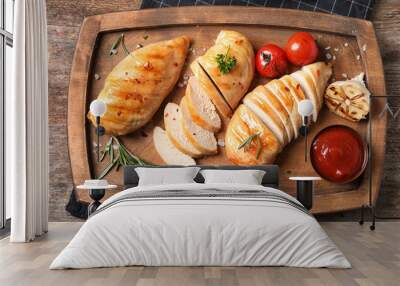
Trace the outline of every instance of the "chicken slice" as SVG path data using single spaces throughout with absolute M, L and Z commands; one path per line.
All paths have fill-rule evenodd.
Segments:
M 305 66 L 303 66 L 302 70 L 309 74 L 311 77 L 315 86 L 316 86 L 317 96 L 319 105 L 319 109 L 321 109 L 324 101 L 324 95 L 328 80 L 329 80 L 332 75 L 332 68 L 330 64 L 323 62 L 319 62 Z
M 312 100 L 311 101 L 313 105 L 313 121 L 316 122 L 318 118 L 318 114 L 320 109 L 320 106 L 317 93 L 316 88 L 313 81 L 310 76 L 306 72 L 302 70 L 299 70 L 289 75 L 292 77 L 299 83 L 301 87 L 307 98 L 307 99 Z
M 180 113 L 181 113 L 179 105 L 172 103 L 168 103 L 164 110 L 164 123 L 167 134 L 170 140 L 175 146 L 177 148 L 182 152 L 192 157 L 199 157 L 203 154 L 185 137 L 184 131 L 180 122 L 181 117 Z
M 198 125 L 207 130 L 213 132 L 218 132 L 221 127 L 221 120 L 216 110 L 216 108 L 205 90 L 199 82 L 199 80 L 195 77 L 190 77 L 186 91 L 186 96 L 188 108 L 193 121 Z
M 199 126 L 192 120 L 190 115 L 188 105 L 187 107 L 186 97 L 183 97 L 180 104 L 181 112 L 181 123 L 186 137 L 190 142 L 192 144 L 199 150 L 204 154 L 217 154 L 217 142 L 213 133 Z
M 228 118 L 232 117 L 232 110 L 228 103 L 227 103 L 225 99 L 215 86 L 209 77 L 197 61 L 194 61 L 190 66 L 192 71 L 194 75 L 198 80 L 200 84 L 216 107 L 218 111 L 223 117 Z
M 153 133 L 153 143 L 157 152 L 160 156 L 163 161 L 168 165 L 180 165 L 187 166 L 196 165 L 195 160 L 189 156 L 183 153 L 178 149 L 175 146 L 170 140 L 166 133 L 163 129 L 159 127 L 155 127 Z
M 266 125 L 273 133 L 283 147 L 289 142 L 288 135 L 286 131 L 285 127 L 282 121 L 274 109 L 273 105 L 265 99 L 272 96 L 268 90 L 263 86 L 258 86 L 244 98 L 243 103 L 263 121 Z

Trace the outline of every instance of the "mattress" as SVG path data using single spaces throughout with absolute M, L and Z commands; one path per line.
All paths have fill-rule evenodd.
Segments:
M 343 254 L 330 239 L 315 219 L 296 199 L 281 191 L 273 188 L 255 185 L 225 184 L 205 184 L 191 183 L 187 184 L 140 186 L 128 189 L 109 198 L 99 208 L 86 222 L 71 241 L 50 265 L 51 269 L 106 267 L 114 267 L 140 265 L 149 266 L 274 266 L 351 268 L 350 264 Z

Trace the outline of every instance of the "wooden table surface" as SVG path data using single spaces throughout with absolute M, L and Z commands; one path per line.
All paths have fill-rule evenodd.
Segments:
M 50 209 L 49 220 L 54 221 L 62 221 L 75 220 L 65 210 L 65 206 L 69 198 L 73 185 L 68 153 L 67 138 L 67 100 L 69 77 L 74 50 L 82 21 L 85 16 L 137 9 L 140 5 L 140 0 L 84 0 L 78 1 L 56 0 L 47 0 L 48 37 L 49 41 L 49 112 L 50 146 Z M 377 1 L 372 18 L 378 37 L 384 64 L 387 91 L 388 95 L 395 95 L 400 97 L 400 34 L 400 0 L 386 0 L 384 1 Z M 383 216 L 400 216 L 400 177 L 398 173 L 400 169 L 400 126 L 391 125 L 388 131 L 386 163 L 384 168 L 384 180 L 378 206 L 378 213 Z M 391 102 L 400 107 L 399 100 L 395 100 Z M 347 217 L 354 217 L 350 212 Z

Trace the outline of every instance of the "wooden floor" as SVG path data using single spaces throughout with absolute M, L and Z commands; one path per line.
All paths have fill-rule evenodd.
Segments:
M 400 222 L 378 222 L 376 232 L 369 231 L 368 225 L 360 226 L 354 222 L 322 222 L 323 227 L 354 266 L 351 270 L 319 269 L 308 269 L 277 267 L 135 267 L 80 270 L 48 270 L 49 264 L 73 236 L 80 227 L 82 223 L 50 223 L 50 230 L 47 235 L 29 244 L 10 244 L 7 237 L 0 241 L 0 286 L 9 286 L 26 285 L 30 286 L 41 285 L 77 285 L 81 286 L 94 285 L 131 285 L 142 286 L 165 285 L 169 286 L 190 285 L 222 285 L 231 286 L 240 285 L 244 286 L 281 285 L 299 286 L 304 285 L 380 285 L 385 286 L 400 285 Z

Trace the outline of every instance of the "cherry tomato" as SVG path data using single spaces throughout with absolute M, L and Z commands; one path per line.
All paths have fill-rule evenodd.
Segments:
M 275 78 L 280 76 L 286 73 L 288 69 L 288 63 L 286 55 L 283 49 L 276 45 L 272 44 L 267 44 L 259 49 L 256 55 L 256 66 L 257 70 L 261 76 L 271 78 Z
M 292 35 L 289 39 L 286 45 L 285 49 L 287 57 L 290 62 L 295 65 L 301 66 L 309 64 L 315 62 L 318 56 L 319 50 L 316 42 L 314 38 L 310 33 L 306 32 L 297 32 Z

